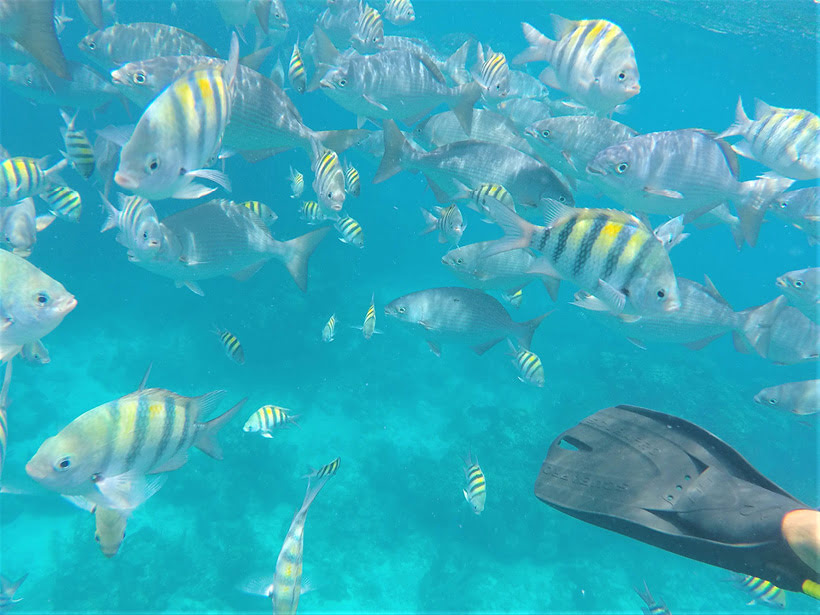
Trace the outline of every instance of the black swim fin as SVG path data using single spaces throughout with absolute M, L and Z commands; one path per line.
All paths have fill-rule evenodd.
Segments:
M 781 520 L 788 511 L 809 508 L 755 470 L 738 452 L 707 431 L 680 418 L 650 410 L 624 405 L 598 411 L 554 440 L 535 483 L 535 495 L 552 507 L 582 520 L 684 556 L 727 569 L 763 578 L 782 588 L 799 592 L 805 581 L 820 582 L 820 576 L 792 552 L 780 533 Z

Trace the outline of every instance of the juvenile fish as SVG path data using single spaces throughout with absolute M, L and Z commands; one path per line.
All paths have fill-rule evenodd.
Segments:
M 322 341 L 327 343 L 332 342 L 335 338 L 336 322 L 337 322 L 335 313 L 332 314 L 323 328 L 322 333 Z
M 291 194 L 291 198 L 296 198 L 300 197 L 304 190 L 304 177 L 302 173 L 290 167 L 289 175 L 288 179 L 290 183 Z
M 304 65 L 297 42 L 293 47 L 292 53 L 288 67 L 288 78 L 292 88 L 302 95 L 307 87 L 307 79 Z
M 740 574 L 734 574 L 733 577 L 738 587 L 745 591 L 751 598 L 748 604 L 752 605 L 759 603 L 776 608 L 785 608 L 786 604 L 786 596 L 785 592 L 768 581 L 753 576 Z
M 484 474 L 479 465 L 477 460 L 473 463 L 471 452 L 465 460 L 465 474 L 467 481 L 467 488 L 462 490 L 465 499 L 470 505 L 474 513 L 478 515 L 482 513 L 485 507 L 486 499 L 486 480 Z
M 790 303 L 816 324 L 820 324 L 820 268 L 815 267 L 788 272 L 777 278 L 776 283 Z
M 245 201 L 240 203 L 235 203 L 235 205 L 247 208 L 249 210 L 258 216 L 268 226 L 274 223 L 278 218 L 277 214 L 270 209 L 267 205 L 259 201 Z
M 273 433 L 274 429 L 286 426 L 289 423 L 296 424 L 297 415 L 293 415 L 290 410 L 273 405 L 265 405 L 261 407 L 250 416 L 243 427 L 243 431 L 247 433 L 258 433 L 266 438 L 273 438 Z
M 245 363 L 244 351 L 241 344 L 236 336 L 229 331 L 221 329 L 217 327 L 214 331 L 215 335 L 218 337 L 227 357 L 237 364 L 242 365 Z
M 52 215 L 36 215 L 34 203 L 31 198 L 26 198 L 16 205 L 0 208 L 0 244 L 12 250 L 14 254 L 23 257 L 30 256 L 37 238 L 37 234 L 51 224 L 56 217 Z
M 75 128 L 76 115 L 72 117 L 61 110 L 61 116 L 66 125 L 61 131 L 64 141 L 66 149 L 64 156 L 71 164 L 74 169 L 84 178 L 87 179 L 93 174 L 95 166 L 95 160 L 93 148 L 84 130 L 79 130 Z
M 118 194 L 122 209 L 117 209 L 102 194 L 101 197 L 106 214 L 106 220 L 100 232 L 105 232 L 113 228 L 119 229 L 116 241 L 128 249 L 129 260 L 136 261 L 152 259 L 158 253 L 162 246 L 163 234 L 158 217 L 151 203 L 139 196 Z
M 522 382 L 538 387 L 543 387 L 545 382 L 544 371 L 542 363 L 538 355 L 524 348 L 516 348 L 515 345 L 508 341 L 513 358 L 513 363 L 516 367 L 518 372 L 518 379 Z
M 755 120 L 750 120 L 744 111 L 741 97 L 737 103 L 735 123 L 720 135 L 720 138 L 736 135 L 742 136 L 744 140 L 732 145 L 732 149 L 742 156 L 753 159 L 770 168 L 778 174 L 798 180 L 811 180 L 820 178 L 820 118 L 806 110 L 774 107 L 756 99 Z
M 439 243 L 448 243 L 452 246 L 457 246 L 459 243 L 465 228 L 461 212 L 454 203 L 445 208 L 439 207 L 434 207 L 435 215 L 422 207 L 421 212 L 425 219 L 426 227 L 421 231 L 421 235 L 438 231 L 438 239 Z
M 480 42 L 477 48 L 477 59 L 479 70 L 477 79 L 484 89 L 483 95 L 485 99 L 494 100 L 506 97 L 510 91 L 510 68 L 504 54 L 499 52 L 493 52 L 491 48 L 487 46 L 486 55 Z
M 60 181 L 58 172 L 68 164 L 64 159 L 44 171 L 43 166 L 47 163 L 47 158 L 37 159 L 25 157 L 13 157 L 0 161 L 0 206 L 5 206 L 13 204 L 29 197 L 36 196 L 48 189 L 56 181 Z
M 383 12 L 384 18 L 394 25 L 399 26 L 407 25 L 415 20 L 415 13 L 414 8 L 410 0 L 388 0 Z
M 50 363 L 50 356 L 48 351 L 41 340 L 34 340 L 23 345 L 20 355 L 23 360 L 32 365 L 44 365 Z
M 371 339 L 374 333 L 379 333 L 381 332 L 376 330 L 375 296 L 374 293 L 371 298 L 371 303 L 367 311 L 363 324 L 361 328 L 363 336 L 367 340 Z
M 655 600 L 652 596 L 645 581 L 644 582 L 644 589 L 634 588 L 634 590 L 646 605 L 641 608 L 644 615 L 671 615 L 671 613 L 667 607 L 663 600 Z
M 820 241 L 820 188 L 815 186 L 782 193 L 770 205 L 770 211 L 777 217 L 797 228 L 807 235 L 809 245 L 817 245 Z
M 360 194 L 360 177 L 356 168 L 352 164 L 346 163 L 344 164 L 345 184 L 345 189 L 346 193 L 358 197 Z
M 356 220 L 346 215 L 340 218 L 334 223 L 334 227 L 340 235 L 339 240 L 343 243 L 349 244 L 361 249 L 364 247 L 364 235 L 362 227 Z
M 501 292 L 501 299 L 507 303 L 512 307 L 516 309 L 520 308 L 523 298 L 523 290 L 520 288 L 512 290 Z
M 304 201 L 300 209 L 300 218 L 310 225 L 317 225 L 327 221 L 335 221 L 339 220 L 339 214 L 332 212 L 328 213 L 315 201 Z
M 21 585 L 27 578 L 28 574 L 26 574 L 15 582 L 11 582 L 4 576 L 0 575 L 0 609 L 4 612 L 14 604 L 21 601 L 21 599 L 14 599 L 14 596 Z
M 820 410 L 820 380 L 815 379 L 801 382 L 793 382 L 765 388 L 755 395 L 754 401 L 761 405 L 780 409 L 800 415 L 814 414 Z
M 49 210 L 55 215 L 60 218 L 72 222 L 79 222 L 82 211 L 82 200 L 80 194 L 74 190 L 64 186 L 56 185 L 40 195 L 47 205 Z

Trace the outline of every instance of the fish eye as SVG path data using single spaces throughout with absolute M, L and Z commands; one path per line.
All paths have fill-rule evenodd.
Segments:
M 456 259 L 456 263 L 459 265 L 463 264 L 463 258 L 459 257 Z
M 777 403 L 778 403 L 776 398 L 770 398 L 767 402 L 771 405 L 777 405 Z
M 804 284 L 803 280 L 799 280 L 799 279 L 793 282 L 794 287 L 797 288 L 801 288 Z
M 71 461 L 70 457 L 66 456 L 59 459 L 54 465 L 55 470 L 59 472 L 65 471 L 69 469 L 71 465 Z
M 95 541 L 98 543 L 100 543 L 100 538 L 99 534 L 95 533 Z
M 548 138 L 550 135 L 550 130 L 544 129 L 541 133 L 544 138 Z
M 146 173 L 153 173 L 159 168 L 160 164 L 159 158 L 155 156 L 150 156 L 146 162 L 145 169 Z
M 42 306 L 46 305 L 49 302 L 50 298 L 48 294 L 44 292 L 39 292 L 36 297 L 36 301 Z
M 625 162 L 622 162 L 617 165 L 615 169 L 617 173 L 622 174 L 629 168 L 629 164 Z
M 90 50 L 94 50 L 96 47 L 96 43 L 93 41 L 89 41 L 87 44 L 88 49 Z
M 664 290 L 663 289 L 659 289 L 656 294 L 659 299 L 663 299 L 664 298 L 666 294 Z
M 621 82 L 622 81 L 625 79 L 626 75 L 624 72 L 620 72 L 618 76 L 618 78 Z
M 327 193 L 327 198 L 331 199 L 333 198 L 333 194 L 332 191 Z
M 779 207 L 782 209 L 785 209 L 787 206 L 787 202 L 783 201 L 779 203 Z
M 133 81 L 134 83 L 139 85 L 144 84 L 146 80 L 146 76 L 144 72 L 140 71 L 136 72 L 133 76 Z
M 566 201 L 566 197 L 562 195 L 561 194 L 558 198 L 558 201 L 562 203 L 565 203 Z
M 338 83 L 340 87 L 345 87 L 347 83 L 347 80 L 343 78 L 341 79 L 340 79 Z

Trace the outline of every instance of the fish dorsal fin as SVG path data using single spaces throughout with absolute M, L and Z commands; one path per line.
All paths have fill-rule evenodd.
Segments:
M 432 74 L 433 78 L 441 84 L 447 86 L 447 80 L 441 71 L 432 59 L 425 55 L 420 53 L 413 54 L 426 69 Z
M 556 14 L 551 14 L 550 16 L 556 40 L 560 39 L 572 32 L 577 26 L 577 22 L 562 17 Z
M 739 172 L 740 174 L 739 163 L 737 153 L 733 150 L 731 145 L 718 137 L 717 133 L 703 129 L 693 129 L 696 131 L 714 140 L 716 144 L 720 147 L 732 174 L 735 179 L 739 179 Z
M 704 275 L 704 284 L 707 294 L 720 303 L 728 307 L 731 307 L 727 300 L 724 298 L 716 288 L 711 280 L 708 275 Z
M 759 120 L 777 111 L 777 108 L 770 105 L 759 99 L 755 99 L 755 120 Z
M 334 65 L 340 54 L 338 50 L 333 44 L 325 32 L 314 24 L 314 39 L 316 44 L 315 61 L 320 64 Z
M 543 214 L 545 226 L 550 227 L 557 221 L 568 214 L 573 208 L 563 204 L 556 200 L 547 198 L 542 200 L 544 208 Z
M 146 386 L 152 367 L 153 363 L 149 363 L 149 365 L 138 387 L 137 391 L 139 392 L 144 390 Z

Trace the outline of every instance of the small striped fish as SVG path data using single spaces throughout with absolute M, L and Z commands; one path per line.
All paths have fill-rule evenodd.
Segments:
M 228 357 L 237 364 L 242 365 L 245 363 L 244 351 L 237 337 L 227 330 L 223 330 L 216 327 L 214 332 L 218 337 Z
M 510 292 L 503 291 L 500 297 L 514 308 L 519 308 L 522 302 L 523 296 L 523 288 L 518 288 L 520 289 L 509 291 Z
M 77 116 L 71 117 L 61 109 L 59 113 L 67 126 L 61 130 L 66 149 L 63 155 L 70 162 L 73 167 L 83 178 L 87 179 L 93 174 L 95 167 L 95 157 L 93 147 L 88 138 L 84 130 L 77 130 L 75 127 L 75 121 Z
M 747 118 L 740 97 L 737 102 L 735 123 L 720 135 L 719 138 L 736 135 L 742 136 L 744 140 L 731 146 L 739 155 L 756 160 L 784 176 L 800 180 L 812 180 L 820 177 L 820 118 L 807 110 L 773 107 L 760 100 L 756 101 L 755 120 Z
M 733 577 L 737 584 L 751 596 L 750 604 L 761 603 L 771 607 L 780 608 L 785 608 L 786 604 L 786 595 L 783 589 L 777 587 L 770 582 L 753 576 L 738 574 Z
M 549 87 L 563 91 L 580 104 L 598 113 L 610 113 L 627 100 L 640 92 L 639 75 L 633 47 L 624 32 L 614 23 L 603 20 L 590 20 L 572 21 L 552 14 L 553 27 L 558 41 L 551 40 L 526 22 L 521 25 L 530 47 L 514 59 L 515 64 L 537 61 L 546 61 L 550 64 L 538 78 Z
M 248 433 L 254 433 L 259 432 L 264 438 L 273 438 L 273 430 L 278 427 L 282 427 L 288 423 L 296 424 L 297 415 L 291 415 L 288 409 L 273 405 L 264 405 L 254 412 L 248 419 L 244 425 L 243 430 Z
M 8 394 L 12 371 L 12 361 L 9 360 L 6 365 L 2 388 L 0 388 L 0 476 L 1 478 L 6 454 L 8 429 L 7 420 L 7 411 L 9 404 Z
M 504 54 L 499 52 L 494 52 L 488 47 L 485 54 L 481 45 L 479 44 L 477 50 L 480 67 L 479 81 L 485 90 L 485 95 L 491 98 L 502 98 L 508 96 L 510 89 L 510 69 Z
M 122 209 L 119 210 L 111 204 L 105 196 L 101 195 L 103 206 L 108 216 L 100 232 L 105 232 L 113 228 L 118 228 L 117 241 L 126 247 L 135 259 L 151 258 L 162 248 L 163 234 L 158 217 L 151 203 L 139 196 L 118 194 L 119 199 Z
M 680 297 L 676 279 L 666 248 L 653 231 L 633 216 L 617 210 L 572 208 L 549 199 L 544 208 L 545 226 L 531 225 L 499 202 L 488 198 L 491 216 L 504 230 L 505 236 L 485 252 L 484 257 L 519 248 L 530 248 L 547 256 L 543 263 L 546 275 L 571 281 L 600 300 L 601 308 L 620 314 L 663 314 L 680 308 Z
M 376 52 L 384 46 L 384 27 L 382 17 L 378 10 L 368 5 L 365 5 L 357 21 L 353 35 L 351 39 L 351 43 L 358 52 L 363 54 Z
M 645 602 L 646 606 L 642 607 L 643 615 L 672 615 L 663 601 L 656 601 L 651 594 L 645 581 L 643 591 L 637 588 L 633 588 L 641 599 Z
M 289 82 L 296 91 L 301 94 L 305 92 L 307 85 L 306 74 L 305 69 L 298 46 L 298 42 L 294 44 L 292 54 L 289 62 L 288 73 Z
M 247 208 L 261 218 L 266 225 L 272 224 L 278 219 L 278 215 L 274 212 L 265 204 L 261 202 L 252 200 L 239 203 L 237 205 Z
M 38 159 L 23 157 L 14 157 L 6 159 L 0 163 L 0 205 L 10 205 L 26 198 L 40 194 L 52 184 L 52 180 L 59 180 L 58 172 L 69 163 L 64 159 L 45 171 L 42 167 L 46 163 L 46 158 Z
M 317 225 L 330 220 L 338 220 L 339 218 L 338 214 L 332 213 L 328 213 L 315 201 L 303 201 L 302 205 L 300 208 L 300 218 L 310 225 Z
M 463 494 L 465 499 L 471 506 L 475 514 L 480 514 L 484 510 L 486 498 L 486 480 L 477 460 L 473 464 L 471 452 L 465 462 L 465 473 L 468 484 L 467 489 L 463 489 Z
M 288 179 L 290 183 L 291 194 L 291 198 L 298 198 L 304 191 L 304 175 L 292 167 L 290 167 Z
M 456 199 L 463 199 L 469 201 L 468 205 L 472 209 L 486 215 L 487 211 L 487 207 L 486 202 L 488 197 L 496 200 L 515 212 L 515 203 L 512 195 L 508 192 L 504 186 L 499 184 L 486 183 L 478 186 L 477 188 L 471 189 L 461 184 L 460 186 L 460 192 L 456 195 Z
M 321 207 L 330 212 L 337 212 L 342 209 L 345 198 L 345 177 L 343 169 L 336 152 L 322 147 L 314 140 L 313 145 L 313 156 L 312 169 L 315 176 L 312 185 L 318 201 Z
M 339 468 L 340 464 L 340 458 L 338 457 L 326 465 L 324 465 L 317 469 L 311 469 L 311 472 L 304 477 L 315 478 L 331 477 L 335 475 Z
M 237 413 L 244 403 L 244 399 L 223 414 L 207 422 L 199 422 L 202 417 L 213 416 L 226 391 L 214 391 L 198 397 L 185 397 L 164 389 L 145 389 L 144 381 L 137 391 L 92 409 L 78 417 L 56 435 L 46 440 L 25 467 L 28 475 L 46 488 L 60 493 L 79 495 L 97 504 L 113 508 L 134 508 L 132 498 L 144 492 L 136 483 L 123 493 L 120 477 L 125 474 L 135 477 L 172 471 L 186 464 L 192 445 L 218 460 L 222 458 L 222 452 L 216 437 L 219 429 Z
M 398 26 L 405 25 L 412 23 L 415 19 L 415 15 L 414 8 L 410 0 L 388 0 L 383 13 L 384 17 L 391 23 Z
M 352 164 L 345 163 L 344 167 L 345 179 L 346 193 L 354 196 L 355 197 L 359 197 L 360 193 L 360 177 L 358 172 Z
M 439 243 L 448 243 L 453 246 L 457 246 L 459 243 L 465 228 L 461 211 L 455 204 L 452 204 L 445 208 L 435 206 L 435 215 L 423 208 L 421 210 L 427 225 L 420 233 L 425 234 L 438 230 L 438 239 Z
M 47 204 L 50 211 L 62 219 L 74 222 L 78 222 L 82 212 L 82 203 L 80 194 L 76 191 L 67 187 L 58 185 L 51 188 L 44 192 L 41 196 Z
M 508 341 L 513 357 L 513 362 L 519 372 L 518 379 L 523 382 L 540 388 L 544 386 L 545 380 L 543 366 L 539 356 L 525 348 L 516 348 L 512 343 Z
M 362 330 L 363 335 L 366 340 L 370 339 L 376 331 L 375 295 L 371 295 L 371 303 L 368 309 L 363 323 Z
M 322 342 L 332 342 L 335 338 L 336 322 L 337 322 L 335 313 L 330 316 L 330 317 L 324 327 L 322 333 Z
M 356 220 L 346 215 L 334 222 L 334 226 L 340 235 L 339 239 L 341 242 L 355 246 L 362 249 L 364 245 L 364 236 L 362 227 Z

